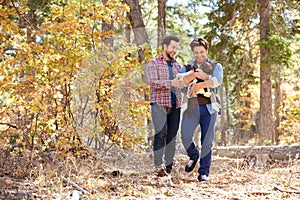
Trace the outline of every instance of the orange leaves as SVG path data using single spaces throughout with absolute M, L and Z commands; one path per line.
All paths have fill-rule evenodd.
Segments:
M 64 56 L 60 55 L 61 54 L 58 54 L 54 55 L 50 55 L 49 57 L 50 61 L 55 62 L 56 62 L 62 59 Z
M 19 19 L 15 9 L 12 9 L 8 6 L 0 10 L 1 24 L 1 41 L 0 50 L 9 49 L 10 53 L 1 56 L 0 69 L 0 98 L 6 96 L 5 100 L 0 102 L 5 108 L 1 114 L 9 116 L 9 122 L 18 125 L 15 129 L 5 127 L 10 133 L 5 135 L 7 140 L 13 133 L 19 137 L 12 143 L 41 151 L 51 148 L 63 149 L 80 144 L 70 138 L 77 137 L 77 125 L 86 130 L 92 130 L 93 134 L 83 135 L 98 135 L 104 134 L 125 147 L 132 147 L 141 140 L 144 133 L 143 128 L 143 113 L 147 113 L 147 107 L 143 102 L 139 104 L 143 91 L 139 71 L 136 52 L 136 47 L 128 45 L 120 38 L 115 37 L 116 45 L 113 51 L 104 44 L 102 41 L 115 35 L 114 31 L 102 32 L 102 21 L 108 22 L 117 27 L 123 26 L 126 21 L 124 13 L 128 11 L 128 6 L 120 1 L 115 0 L 109 1 L 104 6 L 100 1 L 76 0 L 66 2 L 54 1 L 50 4 L 49 10 L 37 10 L 38 16 L 33 14 L 31 20 L 37 24 L 25 23 Z M 18 1 L 18 8 L 24 17 L 31 12 L 26 1 Z M 99 49 L 99 53 L 92 53 Z M 89 60 L 88 64 L 83 62 Z

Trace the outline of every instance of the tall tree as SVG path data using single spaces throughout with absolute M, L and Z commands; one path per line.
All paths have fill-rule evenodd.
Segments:
M 143 17 L 141 10 L 140 3 L 139 5 L 139 0 L 126 0 L 127 6 L 128 4 L 130 8 L 130 12 L 126 14 L 128 15 L 128 19 L 130 20 L 130 24 L 134 34 L 134 43 L 138 45 L 139 46 L 138 53 L 138 59 L 141 64 L 145 67 L 145 52 L 143 48 L 142 47 L 143 44 L 149 44 L 149 37 L 144 24 Z M 146 124 L 148 127 L 148 138 L 152 138 L 152 130 L 150 126 L 151 122 L 150 118 L 148 116 L 146 119 Z M 149 99 L 148 91 L 144 91 L 144 100 L 148 101 Z M 143 80 L 147 82 L 147 76 L 146 78 L 144 73 L 142 76 Z
M 275 77 L 274 90 L 274 97 L 275 95 L 274 104 L 274 117 L 275 121 L 274 122 L 274 140 L 273 140 L 277 145 L 279 141 L 279 133 L 280 135 L 278 128 L 280 125 L 280 117 L 279 113 L 280 105 L 281 95 L 282 97 L 281 90 L 281 78 L 279 77 Z
M 139 5 L 139 0 L 126 0 L 127 5 L 130 7 L 130 12 L 128 13 L 128 17 L 130 21 L 131 27 L 134 34 L 134 40 L 133 42 L 139 46 L 149 42 L 149 38 L 146 30 L 145 25 L 143 21 L 143 16 L 141 10 L 140 3 Z M 139 62 L 140 60 L 141 64 L 144 59 L 144 52 L 142 48 L 139 48 L 139 53 L 138 51 L 139 58 Z
M 113 25 L 113 21 L 109 21 L 104 19 L 102 19 L 102 31 L 106 34 L 103 34 L 107 37 L 102 39 L 105 41 L 103 42 L 107 45 L 110 45 L 112 48 L 113 44 L 113 37 L 111 37 L 112 33 L 114 29 Z M 106 7 L 106 3 L 109 1 L 107 0 L 102 0 L 103 5 L 105 5 Z
M 162 40 L 164 37 L 166 33 L 166 0 L 158 0 L 158 32 L 157 43 L 157 47 L 160 47 L 161 43 L 162 45 Z
M 274 132 L 274 125 L 272 111 L 272 94 L 271 71 L 271 64 L 268 59 L 270 50 L 267 46 L 261 44 L 260 51 L 260 131 L 260 136 L 266 139 L 271 140 Z M 262 41 L 267 40 L 270 33 L 269 23 L 270 23 L 270 0 L 259 0 L 258 2 L 260 7 L 259 11 L 260 21 L 260 40 Z
M 292 67 L 292 52 L 290 44 L 298 40 L 294 37 L 300 31 L 298 23 L 299 22 L 298 18 L 297 9 L 299 9 L 298 3 L 295 1 L 280 0 L 272 3 L 272 9 L 271 18 L 272 20 L 271 27 L 270 27 L 272 35 L 268 40 L 268 44 L 271 50 L 269 58 L 272 62 L 273 66 L 272 72 L 272 76 L 274 92 L 274 139 L 273 141 L 278 144 L 279 142 L 279 135 L 283 133 L 280 130 L 280 125 L 286 123 L 280 119 L 282 119 L 280 115 L 282 108 L 282 103 L 286 98 L 285 96 L 286 92 L 282 86 L 286 82 L 286 78 L 291 70 L 297 70 L 297 68 Z M 287 79 L 291 82 L 291 76 Z

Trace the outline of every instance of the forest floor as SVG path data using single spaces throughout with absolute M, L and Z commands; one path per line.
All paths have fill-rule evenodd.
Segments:
M 294 160 L 287 162 L 275 163 L 269 166 L 259 167 L 247 167 L 241 168 L 243 159 L 231 159 L 217 156 L 213 156 L 210 179 L 209 183 L 201 183 L 197 181 L 197 172 L 198 164 L 193 172 L 189 173 L 184 172 L 184 167 L 188 159 L 187 155 L 176 153 L 175 159 L 174 168 L 170 176 L 164 177 L 156 177 L 153 162 L 152 152 L 146 152 L 134 153 L 130 151 L 112 150 L 104 155 L 99 153 L 95 156 L 77 160 L 72 157 L 65 159 L 58 158 L 47 161 L 37 161 L 33 164 L 28 165 L 22 159 L 14 160 L 6 158 L 6 162 L 0 162 L 4 165 L 0 169 L 0 199 L 48 199 L 75 200 L 78 196 L 82 199 L 150 199 L 156 200 L 165 199 L 219 199 L 223 200 L 228 199 L 235 200 L 256 199 L 300 199 L 300 160 Z

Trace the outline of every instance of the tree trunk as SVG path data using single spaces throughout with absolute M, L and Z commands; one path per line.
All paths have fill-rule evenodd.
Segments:
M 224 104 L 225 106 L 224 101 L 224 88 L 225 87 L 221 86 L 220 91 L 220 96 L 221 112 L 221 123 L 220 121 L 221 125 L 220 127 L 221 133 L 221 144 L 225 146 L 226 146 L 226 134 L 225 129 L 226 131 L 225 120 L 225 109 Z
M 274 129 L 273 119 L 272 114 L 272 95 L 271 72 L 271 68 L 268 62 L 269 53 L 269 49 L 265 46 L 261 46 L 260 49 L 260 106 L 260 136 L 264 139 L 271 140 L 273 135 Z M 270 9 L 270 5 L 269 0 L 259 0 L 260 8 L 260 41 L 267 39 L 269 33 Z
M 130 8 L 130 12 L 128 13 L 128 17 L 130 21 L 131 27 L 133 31 L 134 35 L 134 40 L 133 42 L 139 46 L 145 43 L 149 43 L 149 38 L 147 33 L 145 27 L 143 20 L 143 16 L 141 10 L 141 8 L 139 4 L 139 0 L 126 0 L 127 6 L 128 4 Z M 144 51 L 141 49 L 140 48 L 138 53 L 139 57 L 139 62 L 142 63 L 144 59 Z
M 253 155 L 262 154 L 271 154 L 273 158 L 273 159 L 280 160 L 288 160 L 298 158 L 300 150 L 300 146 L 254 146 L 256 147 L 250 146 L 232 146 L 230 147 L 217 147 L 213 149 L 213 154 L 216 155 L 223 157 L 234 158 L 242 158 Z
M 229 92 L 228 87 L 229 89 L 228 83 L 226 83 L 225 88 L 225 92 L 226 108 L 226 113 L 224 109 L 224 111 L 226 115 L 226 119 L 225 126 L 226 124 L 225 128 L 225 132 L 228 131 L 229 125 L 230 127 L 231 119 L 231 118 L 229 106 L 230 105 L 229 100 L 229 94 L 228 90 Z M 226 145 L 230 142 L 228 141 L 227 140 L 224 146 L 228 146 Z M 226 141 L 226 138 L 225 139 Z
M 162 44 L 162 40 L 165 36 L 166 32 L 166 0 L 158 0 L 158 31 L 157 46 L 158 48 Z
M 130 11 L 127 15 L 130 22 L 130 24 L 134 34 L 134 41 L 132 41 L 138 45 L 138 46 L 146 43 L 150 44 L 149 39 L 143 20 L 143 18 L 140 5 L 139 4 L 139 0 L 126 0 L 127 5 L 129 5 L 130 9 Z M 148 127 L 148 142 L 152 144 L 152 125 L 151 120 L 148 116 L 146 119 L 146 124 Z M 145 69 L 146 65 L 144 62 L 145 54 L 144 56 L 144 52 L 145 51 L 140 48 L 138 52 L 138 56 L 139 62 L 143 65 L 143 69 Z M 145 101 L 149 101 L 149 96 L 147 92 L 145 90 L 144 95 L 144 99 Z M 145 78 L 145 73 L 142 74 L 142 79 L 146 82 L 148 81 L 146 76 Z
M 280 108 L 281 94 L 281 79 L 280 77 L 276 77 L 275 80 L 275 97 L 274 114 L 275 119 L 274 128 L 274 140 L 277 145 L 279 141 L 279 131 L 278 129 L 280 125 L 280 117 L 279 112 Z
M 108 23 L 107 21 L 103 20 L 102 21 L 102 30 L 104 33 L 109 33 L 109 32 L 114 30 L 114 28 L 113 23 Z M 109 36 L 111 37 L 106 38 L 102 38 L 104 42 L 106 45 L 110 45 L 110 47 L 113 47 L 114 40 L 113 37 Z M 102 0 L 103 5 L 105 5 L 108 1 L 109 0 Z M 103 34 L 105 35 L 107 34 Z

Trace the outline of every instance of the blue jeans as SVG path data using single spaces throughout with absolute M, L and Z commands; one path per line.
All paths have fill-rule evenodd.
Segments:
M 180 108 L 176 109 L 177 108 L 171 108 L 167 111 L 165 107 L 154 103 L 151 107 L 151 111 L 152 119 L 155 131 L 153 150 L 154 152 L 154 162 L 156 169 L 163 164 L 171 170 L 172 168 L 176 145 L 176 138 L 179 126 L 180 118 Z
M 201 133 L 201 147 L 200 166 L 197 172 L 201 175 L 206 174 L 208 177 L 210 170 L 212 155 L 212 148 L 214 136 L 215 126 L 216 121 L 217 117 L 217 112 L 211 115 L 208 111 L 206 105 L 199 105 L 195 106 L 191 109 L 188 104 L 187 110 L 183 113 L 183 117 L 181 127 L 181 137 L 183 145 L 187 153 L 191 160 L 196 160 L 199 156 L 199 151 L 196 146 L 193 140 L 193 135 L 196 128 L 200 123 Z

